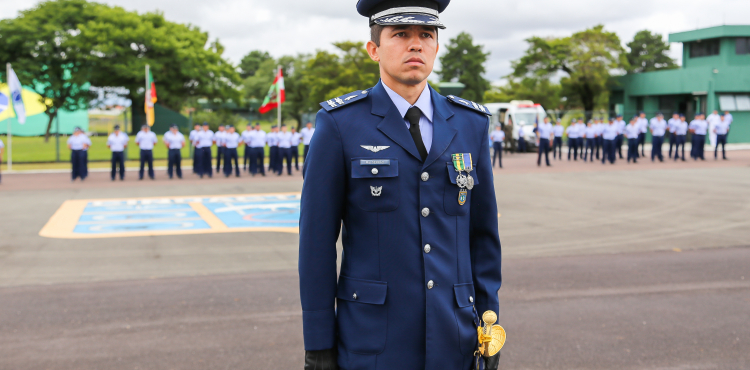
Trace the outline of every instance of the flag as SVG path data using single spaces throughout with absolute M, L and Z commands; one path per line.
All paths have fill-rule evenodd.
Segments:
M 0 114 L 8 108 L 9 101 L 7 95 L 3 94 L 5 93 L 0 92 Z
M 145 97 L 145 102 L 144 107 L 147 119 L 147 123 L 149 126 L 153 126 L 155 120 L 154 109 L 154 105 L 157 101 L 157 97 L 156 88 L 154 81 L 153 76 L 149 68 L 147 68 L 147 81 Z
M 278 107 L 279 104 L 285 102 L 285 91 L 283 74 L 281 69 L 279 69 L 277 74 L 272 85 L 269 90 L 267 95 L 264 100 L 259 110 L 259 113 L 263 114 L 273 109 Z
M 16 74 L 12 68 L 9 68 L 8 84 L 10 91 L 14 110 L 19 123 L 24 124 L 26 120 L 26 113 L 22 98 L 22 87 L 18 78 Z

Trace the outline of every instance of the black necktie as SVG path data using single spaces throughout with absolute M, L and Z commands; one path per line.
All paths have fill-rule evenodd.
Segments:
M 409 131 L 415 143 L 422 160 L 425 161 L 428 155 L 426 148 L 422 139 L 421 133 L 419 125 L 419 121 L 421 116 L 421 111 L 416 107 L 411 107 L 406 113 L 405 117 L 410 123 Z

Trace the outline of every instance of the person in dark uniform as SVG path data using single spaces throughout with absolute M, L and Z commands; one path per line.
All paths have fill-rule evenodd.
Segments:
M 674 124 L 675 136 L 675 149 L 674 160 L 676 161 L 680 158 L 679 151 L 681 146 L 682 150 L 681 153 L 682 153 L 681 157 L 682 161 L 686 161 L 685 156 L 685 151 L 686 137 L 688 130 L 688 123 L 686 122 L 686 118 L 684 114 L 680 114 L 678 122 Z
M 553 127 L 553 132 L 554 136 L 552 148 L 553 152 L 553 158 L 556 159 L 562 160 L 562 153 L 563 141 L 564 127 L 563 127 L 560 119 L 558 118 L 556 123 Z
M 524 153 L 527 151 L 526 150 L 525 130 L 523 125 L 519 125 L 517 142 L 518 144 L 518 152 L 520 153 Z
M 244 130 L 241 135 L 241 139 L 244 143 L 243 162 L 243 171 L 248 171 L 249 169 L 248 165 L 250 164 L 250 167 L 252 167 L 251 161 L 252 153 L 252 147 L 250 147 L 250 142 L 252 138 L 253 133 L 253 129 L 251 124 L 247 124 L 245 132 Z
M 624 132 L 626 124 L 623 118 L 622 114 L 617 114 L 615 124 L 618 133 L 614 143 L 615 149 L 619 157 L 619 159 L 623 159 L 622 150 Z
M 638 146 L 640 131 L 640 126 L 638 123 L 638 116 L 636 116 L 631 119 L 629 124 L 625 128 L 624 132 L 628 142 L 627 162 L 630 163 L 632 158 L 633 163 L 637 163 L 638 156 Z
M 678 112 L 674 112 L 672 117 L 667 122 L 667 130 L 669 133 L 669 142 L 670 142 L 668 155 L 671 160 L 672 156 L 672 151 L 676 141 L 675 127 L 680 121 Z
M 217 146 L 216 169 L 217 174 L 222 172 L 222 168 L 221 163 L 224 158 L 224 137 L 226 133 L 225 126 L 220 124 L 217 130 L 214 135 L 214 142 Z
M 539 142 L 538 149 L 538 156 L 537 165 L 541 166 L 542 155 L 544 155 L 546 163 L 546 166 L 551 166 L 549 159 L 548 153 L 550 149 L 550 143 L 553 137 L 553 127 L 549 121 L 549 117 L 545 117 L 542 123 L 538 125 L 536 133 Z
M 181 163 L 181 151 L 185 144 L 185 139 L 183 134 L 179 132 L 177 124 L 172 124 L 169 131 L 163 135 L 163 140 L 168 150 L 168 165 L 167 174 L 171 180 L 176 172 L 177 177 L 181 179 L 182 178 Z
M 256 124 L 255 128 L 248 136 L 250 141 L 244 141 L 248 144 L 251 151 L 250 165 L 249 170 L 254 177 L 258 173 L 265 177 L 265 166 L 264 162 L 265 152 L 265 147 L 267 140 L 267 136 L 265 132 L 261 130 L 260 124 Z
M 235 127 L 227 124 L 222 139 L 224 148 L 223 152 L 224 156 L 224 166 L 223 170 L 226 178 L 232 174 L 232 161 L 234 161 L 235 176 L 240 178 L 240 171 L 238 163 L 237 147 L 243 143 L 239 134 L 235 132 Z
M 189 134 L 188 140 L 189 140 L 191 144 L 191 148 L 193 152 L 192 158 L 193 160 L 193 173 L 198 175 L 198 165 L 197 167 L 199 152 L 196 145 L 197 141 L 197 136 L 201 131 L 201 125 L 195 124 L 193 130 Z
M 72 182 L 79 178 L 83 181 L 85 180 L 87 171 L 86 172 L 87 163 L 84 154 L 85 156 L 84 150 L 88 148 L 89 144 L 89 140 L 80 127 L 75 127 L 73 135 L 70 136 L 67 141 L 67 147 L 71 150 Z
M 111 180 L 114 181 L 117 173 L 117 166 L 119 166 L 120 181 L 124 180 L 125 172 L 125 168 L 124 164 L 125 160 L 125 153 L 129 139 L 128 135 L 120 130 L 120 125 L 114 125 L 114 132 L 109 135 L 107 141 L 107 146 L 111 151 L 112 154 L 111 159 Z
M 322 102 L 305 167 L 301 199 L 299 271 L 306 369 L 403 370 L 407 369 L 474 370 L 477 360 L 486 370 L 498 369 L 499 353 L 474 358 L 478 343 L 477 316 L 498 311 L 501 280 L 501 248 L 498 232 L 498 216 L 489 146 L 490 109 L 457 96 L 441 96 L 427 84 L 438 50 L 439 14 L 450 0 L 360 0 L 357 5 L 358 12 L 370 18 L 371 40 L 366 44 L 370 57 L 379 64 L 381 80 L 372 88 L 365 88 Z M 343 249 L 340 274 L 337 270 L 337 239 L 343 229 Z
M 720 144 L 722 147 L 722 154 L 723 160 L 727 160 L 725 148 L 727 141 L 727 136 L 729 129 L 729 122 L 725 118 L 725 114 L 721 112 L 720 116 L 720 120 L 716 124 L 713 131 L 716 135 L 716 143 L 714 155 L 716 161 L 718 158 L 718 150 Z
M 565 130 L 568 138 L 568 161 L 572 160 L 571 159 L 571 155 L 572 153 L 573 160 L 577 162 L 578 154 L 578 138 L 581 134 L 576 123 L 575 119 L 571 119 L 571 122 Z
M 645 157 L 645 148 L 646 138 L 648 130 L 648 120 L 645 112 L 640 112 L 639 116 L 637 120 L 637 126 L 639 127 L 640 133 L 638 137 L 638 145 L 641 147 L 639 157 Z
M 196 150 L 200 152 L 197 157 L 198 161 L 197 165 L 198 169 L 198 174 L 202 179 L 205 174 L 211 179 L 213 173 L 212 162 L 212 155 L 211 151 L 214 141 L 214 133 L 209 128 L 208 123 L 204 123 L 201 131 L 196 136 Z

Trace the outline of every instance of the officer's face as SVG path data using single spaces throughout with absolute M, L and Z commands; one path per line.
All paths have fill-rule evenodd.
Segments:
M 313 124 L 309 123 L 306 125 L 308 129 L 311 129 L 312 127 L 312 125 Z
M 209 126 L 208 125 L 204 125 L 203 128 L 204 131 L 208 131 L 209 130 Z
M 380 66 L 381 76 L 386 75 L 403 84 L 410 85 L 416 85 L 424 82 L 432 71 L 434 63 L 439 47 L 437 41 L 437 29 L 429 26 L 386 26 L 382 32 L 379 46 L 370 40 L 367 45 L 368 53 L 373 60 L 379 62 Z

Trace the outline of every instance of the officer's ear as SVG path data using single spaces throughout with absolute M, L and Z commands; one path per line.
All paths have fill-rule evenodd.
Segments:
M 372 41 L 368 41 L 366 45 L 366 49 L 370 58 L 374 61 L 376 62 L 380 62 L 380 57 L 378 51 L 378 46 L 375 42 L 371 40 Z

